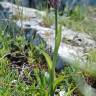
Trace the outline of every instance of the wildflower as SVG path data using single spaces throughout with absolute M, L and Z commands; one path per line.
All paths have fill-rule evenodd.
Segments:
M 60 0 L 49 0 L 49 4 L 54 8 L 56 8 L 54 9 L 58 8 L 60 3 L 59 4 Z

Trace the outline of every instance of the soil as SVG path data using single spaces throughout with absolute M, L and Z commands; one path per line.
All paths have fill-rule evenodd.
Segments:
M 96 89 L 96 77 L 92 76 L 85 76 L 85 79 L 88 84 L 92 86 L 90 87 L 92 87 Z
M 28 47 L 26 44 L 23 51 L 19 51 L 21 50 L 23 49 L 21 49 L 16 45 L 13 46 L 11 46 L 10 51 L 5 57 L 7 58 L 10 64 L 9 65 L 10 69 L 18 70 L 17 71 L 19 76 L 26 84 L 30 84 L 33 82 L 31 81 L 35 79 L 36 80 L 34 72 L 34 68 L 39 68 L 39 72 L 42 68 L 43 69 L 47 70 L 47 65 L 44 59 L 44 57 L 42 60 L 42 56 L 38 56 L 40 57 L 38 58 L 40 62 L 38 63 L 40 64 L 30 64 L 28 60 L 29 56 L 28 52 L 28 48 L 30 48 L 28 44 Z M 31 75 L 29 76 L 33 79 L 31 80 L 29 80 L 28 75 L 26 75 L 25 71 L 27 70 L 27 73 Z
M 40 64 L 29 64 L 28 57 L 29 55 L 27 51 L 28 51 L 29 45 L 24 47 L 26 48 L 23 50 L 24 52 L 19 51 L 22 50 L 17 46 L 13 46 L 16 48 L 11 48 L 10 51 L 5 57 L 7 57 L 7 58 L 11 64 L 9 65 L 11 69 L 19 70 L 18 71 L 19 75 L 23 80 L 26 84 L 31 84 L 32 82 L 32 80 L 29 80 L 27 76 L 25 75 L 24 70 L 28 69 L 28 73 L 29 71 L 31 78 L 32 76 L 33 81 L 35 79 L 36 80 L 34 72 L 34 68 L 39 68 L 40 72 L 42 68 L 43 69 L 46 69 L 44 70 L 48 69 L 47 66 L 46 62 L 44 60 L 43 62 L 41 61 L 45 59 L 41 56 L 39 56 L 40 58 L 39 57 L 40 61 Z M 94 88 L 96 89 L 96 78 L 92 76 L 87 76 L 86 74 L 85 78 L 86 82 Z M 73 96 L 82 96 L 78 90 L 79 89 L 75 89 L 72 95 Z M 21 74 L 21 73 L 23 73 L 22 77 Z

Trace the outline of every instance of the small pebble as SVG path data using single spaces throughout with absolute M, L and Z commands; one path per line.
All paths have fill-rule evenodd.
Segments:
M 61 96 L 66 96 L 65 92 L 66 93 L 65 91 L 60 91 L 59 94 Z

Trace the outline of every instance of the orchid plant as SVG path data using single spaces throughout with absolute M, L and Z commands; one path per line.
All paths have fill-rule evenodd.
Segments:
M 58 53 L 59 48 L 61 40 L 61 26 L 58 26 L 58 12 L 59 0 L 49 0 L 49 1 L 51 5 L 54 9 L 55 19 L 55 45 L 53 55 L 53 61 L 51 58 L 47 53 L 42 50 L 41 51 L 41 52 L 44 56 L 47 62 L 48 66 L 48 70 L 50 78 L 49 81 L 50 82 L 49 85 L 49 96 L 54 96 L 54 92 L 56 88 L 58 82 L 59 84 L 61 80 L 62 82 L 63 78 L 60 77 L 57 81 L 55 74 L 55 67 L 57 63 Z

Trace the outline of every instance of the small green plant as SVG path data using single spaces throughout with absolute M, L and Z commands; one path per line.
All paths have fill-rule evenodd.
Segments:
M 95 68 L 96 64 L 96 49 L 93 49 L 92 51 L 91 49 L 87 55 L 87 60 L 85 68 L 85 72 L 92 76 L 96 77 L 96 72 Z
M 42 24 L 40 24 L 46 27 L 49 27 L 53 24 L 54 20 L 54 18 L 51 13 L 51 16 L 49 13 L 49 16 L 47 12 L 45 16 L 43 16 L 42 20 Z
M 48 66 L 49 78 L 50 76 L 49 83 L 49 89 L 48 87 L 49 91 L 48 89 L 49 95 L 50 96 L 54 96 L 54 94 L 56 87 L 58 84 L 59 83 L 65 78 L 61 78 L 61 76 L 57 81 L 55 73 L 55 67 L 57 63 L 58 54 L 58 50 L 60 45 L 61 39 L 61 26 L 58 26 L 58 20 L 57 22 L 58 18 L 57 15 L 58 17 L 58 12 L 57 7 L 58 5 L 57 4 L 58 0 L 53 2 L 55 3 L 52 5 L 54 5 L 55 15 L 55 46 L 53 54 L 53 61 L 51 58 L 47 53 L 42 50 L 41 51 L 41 52 L 44 56 L 47 62 Z

